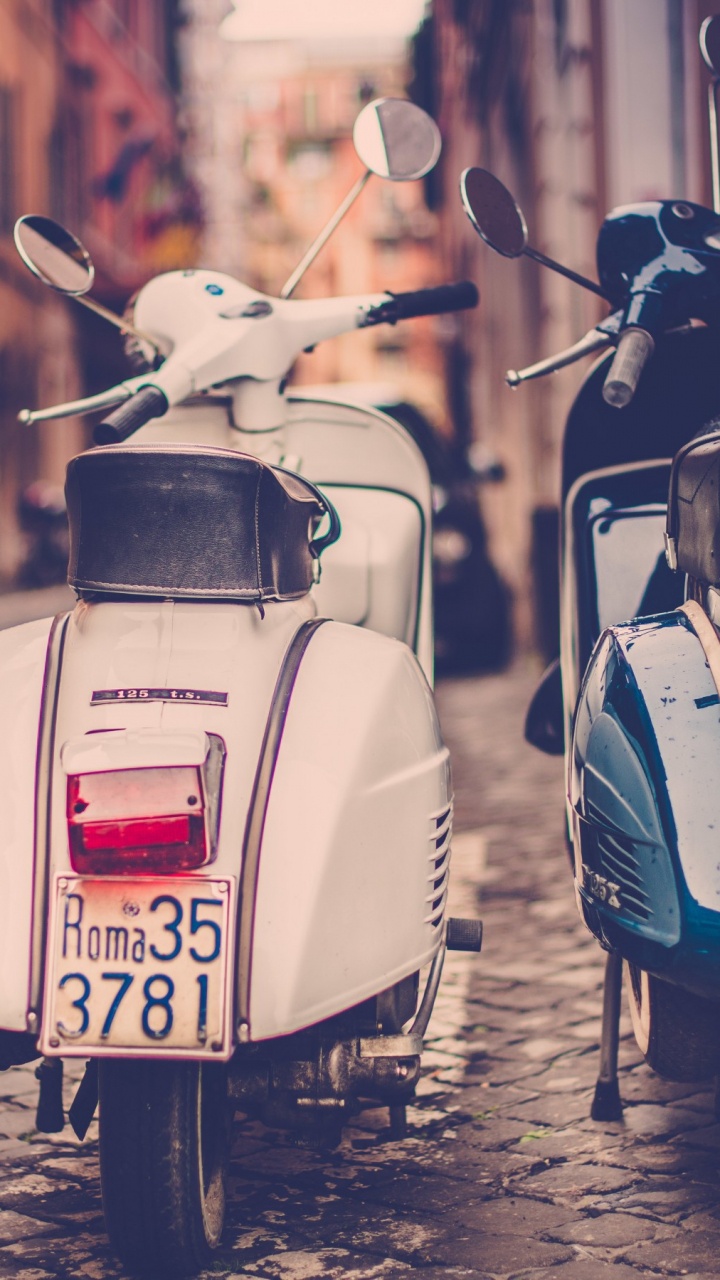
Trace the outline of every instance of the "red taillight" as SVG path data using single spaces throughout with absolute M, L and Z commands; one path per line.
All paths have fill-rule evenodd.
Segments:
M 84 847 L 89 851 L 111 848 L 120 849 L 128 849 L 173 844 L 187 844 L 190 838 L 190 818 L 183 816 L 170 816 L 166 817 L 110 822 L 90 822 L 82 825 Z
M 71 862 L 74 870 L 83 874 L 176 871 L 195 869 L 209 860 L 206 818 L 201 773 L 197 767 L 116 770 L 102 773 L 73 775 L 68 778 L 67 813 Z

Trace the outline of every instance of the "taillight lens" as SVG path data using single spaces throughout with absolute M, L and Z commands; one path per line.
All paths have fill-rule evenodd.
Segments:
M 210 860 L 207 819 L 201 771 L 198 767 L 171 767 L 120 770 L 68 776 L 67 815 L 71 862 L 74 870 L 84 874 L 111 874 L 193 870 Z

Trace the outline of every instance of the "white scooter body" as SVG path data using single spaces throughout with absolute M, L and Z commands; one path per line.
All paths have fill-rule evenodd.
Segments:
M 25 422 L 103 410 L 92 432 L 97 445 L 68 467 L 69 580 L 80 598 L 72 613 L 0 635 L 0 690 L 9 729 L 0 745 L 0 800 L 4 813 L 0 915 L 0 1067 L 42 1054 L 37 1126 L 44 1133 L 63 1129 L 62 1058 L 84 1057 L 87 1065 L 67 1117 L 82 1140 L 99 1102 L 100 1176 L 108 1236 L 131 1272 L 172 1277 L 206 1269 L 223 1234 L 231 1111 L 238 1110 L 318 1144 L 338 1143 L 344 1123 L 367 1105 L 388 1107 L 392 1134 L 401 1137 L 447 948 L 480 950 L 481 922 L 445 919 L 453 813 L 450 772 L 432 700 L 431 485 L 422 454 L 401 427 L 375 410 L 287 396 L 284 385 L 297 357 L 322 340 L 361 328 L 476 306 L 473 284 L 316 300 L 290 298 L 304 271 L 374 171 L 396 181 L 422 178 L 439 157 L 440 131 L 414 104 L 382 98 L 362 109 L 353 136 L 366 169 L 280 292 L 271 298 L 215 270 L 173 271 L 147 282 L 133 303 L 133 321 L 114 321 L 132 335 L 145 371 L 85 400 L 20 415 Z M 15 225 L 15 242 L 30 271 L 53 287 L 79 297 L 91 286 L 94 268 L 83 246 L 54 221 L 30 214 Z
M 143 765 L 161 735 L 171 756 L 192 735 L 217 735 L 226 745 L 225 777 L 216 859 L 191 877 L 227 877 L 231 895 L 230 943 L 238 890 L 243 887 L 242 847 L 262 744 L 282 660 L 296 630 L 314 614 L 339 620 L 322 624 L 308 644 L 295 681 L 272 779 L 253 887 L 252 952 L 237 961 L 230 945 L 226 979 L 229 991 L 247 990 L 229 1001 L 222 1056 L 228 1057 L 238 1039 L 262 1040 L 301 1029 L 357 1004 L 421 968 L 441 944 L 449 860 L 452 803 L 447 752 L 441 742 L 427 679 L 412 650 L 430 675 L 431 645 L 429 566 L 430 487 L 422 456 L 402 428 L 374 411 L 298 400 L 291 404 L 286 429 L 270 437 L 276 454 L 320 483 L 341 511 L 344 536 L 324 556 L 321 582 L 301 601 L 266 604 L 264 619 L 253 604 L 138 600 L 82 602 L 52 630 L 47 620 L 0 634 L 0 686 L 9 720 L 22 728 L 23 740 L 3 741 L 6 827 L 0 924 L 5 972 L 14 978 L 0 989 L 0 1028 L 40 1031 L 43 1053 L 88 1056 L 87 1039 L 77 1037 L 78 1015 L 41 1026 L 45 920 L 61 884 L 73 884 L 68 842 L 67 775 L 107 731 L 107 758 L 96 767 Z M 229 427 L 226 405 L 210 403 L 176 410 L 137 434 L 137 444 L 191 438 L 248 451 L 248 435 Z M 224 705 L 125 700 L 92 704 L 97 690 L 144 690 L 158 685 L 183 690 L 212 688 L 228 696 Z M 108 955 L 89 956 L 87 937 L 75 967 L 87 976 L 102 969 Z M 38 719 L 42 722 L 37 823 L 31 818 L 36 804 L 35 753 Z M 112 1036 L 91 1048 L 94 1056 L 119 1052 Z M 123 1055 L 142 1054 L 144 1047 L 121 1041 Z M 51 780 L 48 818 L 43 815 L 43 788 Z M 67 1005 L 79 993 L 70 983 Z M 190 1052 L 167 1046 L 173 1057 Z M 69 939 L 80 950 L 78 929 Z M 58 949 L 51 936 L 47 956 Z

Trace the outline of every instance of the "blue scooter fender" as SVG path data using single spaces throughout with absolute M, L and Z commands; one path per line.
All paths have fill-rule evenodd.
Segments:
M 588 927 L 605 946 L 616 949 L 631 963 L 704 994 L 716 994 L 720 980 L 720 811 L 717 800 L 720 771 L 720 699 L 699 640 L 681 610 L 606 629 L 598 641 L 580 692 L 569 764 L 569 793 L 575 860 L 575 881 L 579 909 Z

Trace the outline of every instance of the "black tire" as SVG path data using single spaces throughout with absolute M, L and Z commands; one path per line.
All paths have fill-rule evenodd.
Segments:
M 228 1102 L 226 1069 L 220 1064 L 104 1059 L 99 1066 L 99 1136 L 102 1197 L 107 1231 L 112 1245 L 124 1265 L 135 1274 L 157 1277 L 190 1275 L 207 1266 L 221 1238 L 224 1220 L 231 1113 Z
M 664 1078 L 682 1083 L 710 1080 L 720 1071 L 720 1002 L 696 994 L 662 980 L 632 965 L 628 965 L 628 996 L 634 1033 L 638 1045 L 649 1066 Z

